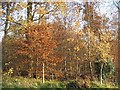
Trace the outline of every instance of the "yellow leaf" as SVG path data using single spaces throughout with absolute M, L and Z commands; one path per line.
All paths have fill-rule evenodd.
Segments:
M 79 51 L 80 49 L 78 46 L 73 48 L 75 49 L 73 50 Z
M 68 38 L 67 41 L 74 41 L 74 39 L 72 38 Z

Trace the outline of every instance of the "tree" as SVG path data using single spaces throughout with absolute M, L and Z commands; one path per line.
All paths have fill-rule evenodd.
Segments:
M 79 3 L 73 2 L 68 3 L 54 2 L 55 3 L 47 2 L 28 2 L 26 3 L 20 2 L 18 3 L 14 3 L 14 9 L 11 2 L 8 9 L 6 6 L 6 14 L 8 10 L 9 17 L 5 17 L 5 21 L 8 25 L 6 23 L 7 29 L 6 40 L 2 41 L 6 43 L 6 51 L 4 59 L 5 65 L 8 72 L 12 66 L 14 73 L 12 74 L 16 75 L 18 74 L 14 72 L 19 72 L 23 70 L 29 74 L 29 77 L 33 77 L 35 76 L 38 78 L 42 77 L 44 83 L 44 78 L 49 79 L 76 79 L 82 74 L 86 75 L 90 75 L 92 79 L 95 77 L 94 63 L 99 61 L 100 65 L 98 68 L 102 71 L 98 74 L 100 80 L 102 84 L 103 80 L 103 71 L 105 71 L 104 65 L 107 65 L 107 58 L 112 58 L 112 54 L 110 49 L 114 49 L 111 45 L 111 39 L 117 38 L 113 36 L 113 31 L 109 30 L 108 23 L 108 18 L 104 15 L 102 16 L 98 14 L 95 8 L 96 3 L 90 2 Z M 20 14 L 24 10 L 26 11 L 22 18 Z M 14 13 L 19 12 L 19 14 Z M 5 2 L 5 6 L 7 5 Z
M 19 41 L 20 43 L 18 44 L 21 44 L 19 48 L 20 48 L 17 52 L 21 54 L 21 55 L 25 55 L 29 58 L 26 58 L 26 62 L 32 65 L 30 67 L 29 69 L 30 75 L 32 74 L 34 70 L 32 69 L 35 69 L 37 73 L 35 74 L 38 74 L 38 71 L 40 75 L 40 71 L 38 67 L 40 67 L 42 63 L 43 71 L 43 84 L 44 82 L 44 67 L 45 69 L 49 66 L 46 66 L 50 64 L 55 64 L 59 62 L 59 58 L 55 56 L 54 50 L 57 46 L 57 45 L 56 41 L 52 38 L 52 32 L 50 31 L 51 29 L 51 25 L 47 24 L 42 24 L 40 25 L 28 25 L 25 29 L 24 27 L 24 31 L 28 31 L 27 35 L 29 36 L 29 39 L 23 39 Z M 34 66 L 35 65 L 37 66 L 36 70 Z
M 56 49 L 56 54 L 57 52 L 59 56 L 62 57 L 63 60 L 57 65 L 57 69 L 64 74 L 64 80 L 69 79 L 74 79 L 80 75 L 81 74 L 80 69 L 80 65 L 79 65 L 81 62 L 81 65 L 84 60 L 82 60 L 84 56 L 85 51 L 84 51 L 85 49 L 84 44 L 84 40 L 81 39 L 83 39 L 82 37 L 83 33 L 82 30 L 78 30 L 78 32 L 75 28 L 75 30 L 71 28 L 69 28 L 69 29 L 64 26 L 66 25 L 61 25 L 61 22 L 58 21 L 55 25 L 54 28 L 54 38 L 57 42 L 58 40 L 58 45 Z

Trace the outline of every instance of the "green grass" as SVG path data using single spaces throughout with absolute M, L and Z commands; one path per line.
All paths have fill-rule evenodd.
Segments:
M 65 88 L 69 86 L 67 85 L 71 85 L 71 81 L 62 82 L 58 81 L 47 81 L 43 84 L 41 80 L 41 79 L 28 78 L 18 77 L 12 77 L 4 76 L 2 80 L 2 88 L 45 88 L 44 89 L 45 90 L 46 87 L 46 89 L 47 90 L 49 90 L 47 88 L 52 88 L 52 90 L 57 90 L 58 87 L 60 89 L 58 90 L 62 90 L 62 88 Z M 104 82 L 101 86 L 100 82 L 96 81 L 92 82 L 91 81 L 90 87 L 93 88 L 119 88 L 114 84 L 109 82 L 105 83 Z M 38 89 L 40 90 L 42 89 Z
M 2 83 L 2 87 L 5 88 L 65 88 L 65 84 L 63 82 L 55 81 L 47 81 L 43 84 L 41 80 L 39 79 L 30 78 L 16 77 L 3 77 Z
M 93 81 L 95 82 L 91 82 L 91 88 L 118 88 L 114 83 L 108 82 L 104 83 L 101 85 L 99 81 Z
M 34 79 L 19 77 L 9 77 L 5 76 L 7 77 L 3 77 L 2 83 L 2 87 L 5 88 L 32 88 L 36 87 L 38 83 L 41 83 L 41 80 Z

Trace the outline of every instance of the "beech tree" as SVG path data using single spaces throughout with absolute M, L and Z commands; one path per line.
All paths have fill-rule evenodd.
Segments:
M 15 35 L 9 37 L 7 43 L 7 57 L 8 57 L 5 63 L 6 63 L 6 69 L 10 70 L 11 65 L 14 65 L 13 69 L 16 70 L 13 72 L 20 72 L 18 71 L 22 70 L 30 72 L 29 75 L 31 77 L 33 77 L 33 75 L 36 75 L 38 79 L 39 78 L 43 75 L 43 81 L 44 83 L 44 78 L 46 75 L 46 79 L 49 75 L 49 73 L 53 73 L 57 75 L 58 76 L 59 76 L 63 73 L 58 72 L 55 67 L 59 61 L 60 62 L 62 60 L 60 56 L 58 55 L 54 49 L 57 48 L 57 43 L 53 36 L 52 30 L 54 29 L 54 24 L 49 24 L 43 23 L 39 25 L 30 24 L 24 27 L 22 27 L 21 32 L 19 36 L 15 34 Z M 17 63 L 18 63 L 18 65 L 14 64 Z M 26 34 L 27 36 L 28 38 L 26 38 Z M 40 73 L 42 72 L 43 74 Z M 26 32 L 27 30 L 27 34 Z

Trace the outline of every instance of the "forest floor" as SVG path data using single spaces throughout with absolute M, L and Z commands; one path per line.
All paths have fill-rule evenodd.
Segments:
M 73 81 L 69 80 L 71 81 L 62 81 L 64 82 L 60 81 L 53 80 L 51 81 L 45 81 L 45 83 L 43 84 L 41 79 L 28 78 L 18 77 L 11 77 L 5 76 L 7 77 L 3 77 L 2 80 L 2 88 L 53 88 L 55 89 L 53 90 L 58 90 L 54 88 L 59 88 L 63 89 L 61 88 L 65 88 L 68 90 L 70 89 L 67 89 L 68 88 L 75 88 L 75 83 L 74 85 Z M 100 82 L 96 81 L 90 83 L 90 88 L 115 88 L 115 90 L 119 88 L 113 83 L 109 82 L 107 84 L 103 83 L 104 84 L 100 85 Z

